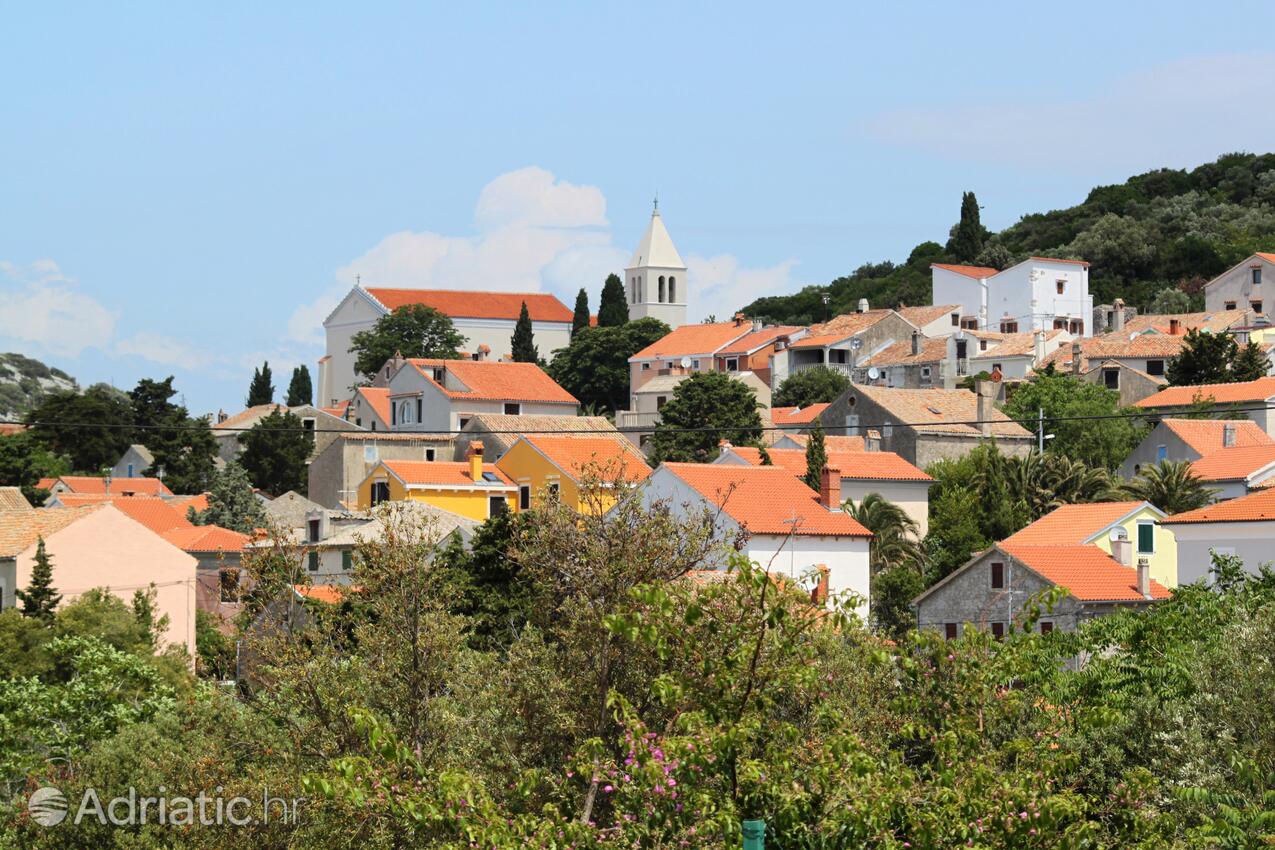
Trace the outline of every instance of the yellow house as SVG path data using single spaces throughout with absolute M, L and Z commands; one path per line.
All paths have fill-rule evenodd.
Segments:
M 447 462 L 404 460 L 385 460 L 379 463 L 358 487 L 358 508 L 365 510 L 385 501 L 413 500 L 423 502 L 480 522 L 500 511 L 514 508 L 518 491 L 513 482 L 494 466 L 484 465 L 482 443 L 476 441 L 470 445 L 467 461 L 461 462 Z
M 1151 578 L 1170 589 L 1178 585 L 1177 543 L 1173 532 L 1159 523 L 1167 515 L 1145 500 L 1101 503 L 1066 505 L 1058 508 L 1003 541 L 1004 546 L 1051 546 L 1092 544 L 1126 566 L 1136 566 L 1139 560 L 1145 558 L 1148 562 Z
M 497 467 L 518 487 L 518 505 L 520 510 L 528 509 L 540 498 L 557 498 L 577 511 L 607 511 L 614 503 L 614 497 L 606 489 L 620 479 L 630 482 L 642 481 L 652 473 L 642 454 L 629 440 L 619 435 L 572 435 L 555 434 L 522 436 L 497 462 Z M 583 491 L 582 482 L 586 477 L 597 479 L 603 489 L 594 491 L 593 496 Z

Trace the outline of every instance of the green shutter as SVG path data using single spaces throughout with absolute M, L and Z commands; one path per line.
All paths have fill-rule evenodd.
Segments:
M 1138 553 L 1143 554 L 1154 552 L 1154 525 L 1150 523 L 1140 523 L 1138 526 Z
M 342 571 L 349 571 L 352 566 L 352 553 L 349 551 L 342 551 Z
M 311 551 L 308 555 L 308 569 L 311 571 L 317 571 L 319 567 L 319 554 L 315 551 Z

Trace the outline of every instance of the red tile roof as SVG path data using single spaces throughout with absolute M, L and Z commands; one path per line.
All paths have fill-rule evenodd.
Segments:
M 1203 481 L 1210 482 L 1242 480 L 1275 462 L 1275 444 L 1263 444 L 1219 449 L 1204 456 L 1192 463 L 1191 470 Z
M 812 424 L 824 410 L 830 407 L 829 403 L 815 403 L 804 408 L 796 407 L 771 407 L 771 414 L 772 423 L 777 426 L 798 425 L 805 425 Z
M 48 508 L 31 511 L 20 510 L 12 511 L 0 511 L 0 557 L 12 557 L 17 556 L 36 543 L 40 537 L 47 538 L 101 508 L 101 504 L 75 508 Z
M 762 329 L 749 333 L 726 346 L 723 350 L 718 352 L 719 356 L 727 356 L 749 354 L 775 342 L 778 338 L 791 335 L 803 329 L 797 326 L 777 326 Z
M 1090 265 L 1087 261 L 1071 259 L 1063 259 L 1037 256 L 1033 256 L 1029 259 L 1038 261 L 1064 263 L 1081 265 L 1087 267 Z
M 171 491 L 159 479 L 139 477 L 115 477 L 110 480 L 110 495 L 172 495 Z M 48 489 L 59 481 L 68 487 L 70 493 L 107 495 L 106 479 L 102 477 L 82 476 L 63 476 L 56 479 L 41 479 L 40 489 Z
M 1137 591 L 1137 572 L 1135 568 L 1124 566 L 1095 545 L 1026 545 L 1010 546 L 1002 544 L 1000 548 L 1055 585 L 1066 588 L 1071 595 L 1081 601 L 1139 602 L 1147 600 Z M 1151 599 L 1166 599 L 1171 595 L 1169 590 L 1156 581 L 1150 580 Z
M 350 405 L 350 399 L 339 401 L 336 405 L 329 407 L 320 407 L 319 409 L 326 413 L 337 418 L 344 419 L 347 411 Z
M 444 290 L 426 290 L 376 287 L 366 289 L 367 293 L 390 311 L 408 305 L 423 304 L 453 318 L 477 318 L 517 320 L 524 301 L 533 322 L 572 322 L 573 312 L 554 296 L 546 293 L 516 293 Z
M 651 470 L 642 454 L 633 443 L 623 436 L 549 435 L 530 435 L 522 438 L 539 451 L 560 470 L 576 480 L 586 467 L 596 465 L 598 473 L 618 478 L 622 474 L 624 479 L 631 482 L 639 481 L 649 477 Z
M 865 438 L 860 436 L 843 436 L 825 435 L 825 451 L 861 452 L 866 450 Z M 810 435 L 802 434 L 784 434 L 783 439 L 790 440 L 798 444 L 804 449 L 808 442 Z
M 1189 406 L 1201 399 L 1221 403 L 1263 402 L 1275 396 L 1275 377 L 1265 377 L 1255 381 L 1170 387 L 1137 402 L 1135 406 L 1142 408 L 1151 408 L 1175 406 Z
M 919 328 L 943 318 L 948 318 L 952 313 L 960 314 L 962 305 L 949 304 L 947 305 L 924 305 L 899 308 L 896 312 L 905 319 Z
M 992 268 L 969 265 L 936 263 L 932 263 L 931 268 L 937 268 L 952 272 L 975 279 L 983 279 L 998 274 L 999 270 Z
M 209 505 L 208 499 L 209 493 L 197 494 L 199 495 L 178 497 L 168 502 L 184 516 L 189 508 L 193 507 L 196 512 L 201 512 L 208 509 Z
M 931 477 L 895 453 L 884 451 L 866 452 L 827 451 L 828 466 L 837 469 L 843 478 L 862 480 L 919 481 L 933 481 Z M 773 465 L 787 469 L 798 478 L 805 477 L 807 470 L 805 451 L 800 450 L 771 448 L 768 452 Z M 732 447 L 730 451 L 754 466 L 762 466 L 760 450 L 750 447 Z
M 551 378 L 534 362 L 411 359 L 409 361 L 425 379 L 430 381 L 450 398 L 498 401 L 535 402 L 576 405 L 579 401 Z M 433 381 L 432 368 L 441 365 L 468 390 L 451 390 Z
M 788 470 L 780 467 L 751 467 L 713 464 L 665 463 L 661 468 L 666 469 L 739 524 L 754 533 L 785 536 L 789 534 L 833 536 L 870 537 L 872 533 L 845 512 L 830 510 L 820 503 L 818 494 L 804 484 Z
M 174 528 L 162 534 L 164 539 L 186 552 L 208 553 L 213 552 L 242 552 L 251 539 L 248 535 L 217 526 L 189 526 Z
M 677 357 L 714 354 L 723 347 L 752 334 L 752 323 L 719 322 L 680 326 L 632 356 L 630 360 Z
M 1198 509 L 1177 514 L 1162 520 L 1163 524 L 1179 524 L 1225 522 L 1250 522 L 1275 520 L 1275 488 L 1266 488 L 1238 498 L 1227 500 Z
M 357 392 L 372 411 L 387 426 L 391 421 L 390 398 L 390 389 L 381 387 L 358 387 Z
M 396 460 L 385 460 L 380 463 L 406 485 L 411 486 L 415 485 L 449 487 L 461 489 L 484 488 L 506 489 L 513 486 L 512 481 L 498 468 L 493 464 L 485 463 L 483 468 L 484 476 L 492 476 L 482 482 L 475 482 L 470 475 L 470 464 L 466 462 Z
M 1211 420 L 1166 418 L 1160 421 L 1166 429 L 1173 433 L 1193 450 L 1202 456 L 1223 449 L 1223 433 L 1228 426 L 1234 429 L 1235 438 L 1234 447 L 1241 447 L 1275 444 L 1274 440 L 1256 423 L 1250 420 Z
M 339 604 L 344 598 L 347 592 L 357 592 L 357 588 L 334 585 L 292 585 L 294 592 L 300 597 L 328 604 Z
M 126 515 L 158 534 L 177 528 L 187 528 L 193 525 L 185 518 L 185 504 L 179 507 L 173 502 L 154 496 L 109 496 L 102 494 L 83 494 L 67 493 L 56 497 L 62 506 L 70 508 L 109 502 Z
M 1052 511 L 1003 541 L 1005 546 L 1049 546 L 1083 544 L 1108 527 L 1149 503 L 1140 501 L 1125 501 L 1084 504 L 1064 505 Z

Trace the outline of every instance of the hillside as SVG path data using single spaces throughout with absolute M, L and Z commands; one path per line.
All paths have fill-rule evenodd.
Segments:
M 1258 250 L 1275 250 L 1275 154 L 1256 155 L 1236 153 L 1190 170 L 1161 169 L 1130 178 L 1125 183 L 1094 188 L 1083 203 L 1066 209 L 1027 215 L 1000 233 L 983 232 L 982 244 L 976 256 L 962 256 L 949 238 L 945 244 L 923 241 L 904 262 L 868 263 L 824 286 L 810 286 L 792 295 L 760 298 L 742 309 L 748 316 L 802 324 L 854 309 L 861 297 L 876 306 L 931 304 L 929 264 L 933 262 L 969 262 L 1001 268 L 1033 255 L 1087 259 L 1091 264 L 1090 285 L 1095 304 L 1107 303 L 1117 295 L 1144 311 L 1160 290 L 1170 286 L 1181 290 L 1201 305 L 1200 288 L 1204 282 Z M 830 296 L 826 308 L 821 298 Z
M 39 361 L 17 353 L 0 353 L 0 420 L 12 420 L 20 418 L 45 394 L 52 391 L 77 388 L 77 383 L 72 377 L 58 369 L 50 367 Z

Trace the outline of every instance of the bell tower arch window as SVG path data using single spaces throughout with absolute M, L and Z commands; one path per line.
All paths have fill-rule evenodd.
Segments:
M 658 279 L 658 303 L 665 303 L 666 286 L 666 282 L 665 278 L 662 274 Z
M 677 299 L 676 290 L 676 277 L 671 275 L 668 279 L 668 303 L 676 303 Z

